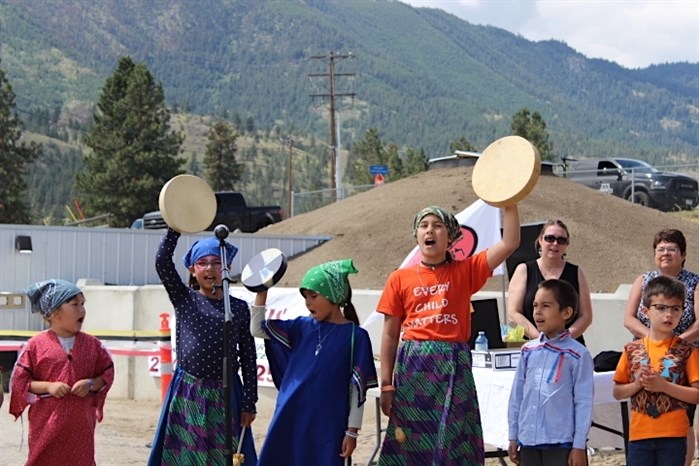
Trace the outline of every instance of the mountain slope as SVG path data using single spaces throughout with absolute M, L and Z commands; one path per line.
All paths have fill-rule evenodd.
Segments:
M 385 139 L 409 146 L 426 148 L 429 157 L 445 156 L 450 142 L 464 136 L 481 149 L 498 137 L 509 134 L 510 116 L 524 106 L 543 115 L 559 155 L 590 156 L 603 154 L 631 156 L 656 162 L 673 156 L 673 160 L 695 160 L 699 147 L 699 64 L 658 65 L 644 70 L 628 70 L 604 60 L 590 60 L 559 41 L 532 42 L 494 27 L 476 26 L 436 9 L 411 7 L 396 1 L 321 0 L 227 0 L 171 1 L 99 0 L 87 5 L 79 0 L 47 0 L 40 2 L 0 0 L 2 62 L 24 108 L 61 106 L 65 109 L 90 108 L 120 56 L 127 54 L 146 63 L 163 85 L 170 104 L 202 115 L 233 111 L 254 117 L 258 128 L 301 129 L 325 138 L 327 134 L 327 105 L 309 95 L 328 93 L 328 79 L 307 75 L 328 73 L 327 61 L 310 57 L 352 52 L 355 59 L 338 61 L 334 72 L 357 75 L 336 77 L 335 92 L 356 94 L 339 102 L 343 144 L 361 138 L 368 127 L 378 127 Z

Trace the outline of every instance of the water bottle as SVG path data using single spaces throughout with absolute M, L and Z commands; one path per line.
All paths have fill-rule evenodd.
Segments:
M 488 350 L 488 340 L 486 336 L 484 331 L 479 331 L 477 337 L 475 341 L 475 351 L 483 352 L 487 352 Z

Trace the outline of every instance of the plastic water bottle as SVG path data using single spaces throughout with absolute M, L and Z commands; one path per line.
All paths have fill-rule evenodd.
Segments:
M 488 351 L 488 340 L 486 336 L 484 331 L 479 331 L 477 337 L 475 341 L 475 351 L 486 352 Z

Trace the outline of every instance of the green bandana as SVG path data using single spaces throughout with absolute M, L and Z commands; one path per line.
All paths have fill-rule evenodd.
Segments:
M 431 206 L 423 209 L 416 215 L 413 224 L 413 233 L 414 237 L 417 237 L 417 232 L 418 226 L 422 220 L 427 215 L 435 215 L 444 223 L 447 229 L 449 240 L 449 244 L 450 246 L 462 238 L 462 233 L 460 225 L 455 216 L 442 208 L 437 206 Z
M 349 274 L 358 272 L 354 266 L 351 259 L 340 260 L 328 262 L 314 267 L 308 270 L 301 281 L 300 289 L 306 289 L 318 293 L 334 303 L 344 306 L 349 296 L 350 286 L 348 279 Z

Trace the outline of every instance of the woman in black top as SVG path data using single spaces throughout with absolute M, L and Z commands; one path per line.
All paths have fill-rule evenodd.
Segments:
M 588 328 L 592 321 L 592 308 L 588 282 L 581 268 L 567 261 L 566 256 L 567 247 L 570 243 L 570 236 L 567 226 L 560 220 L 549 220 L 544 225 L 534 245 L 539 253 L 539 258 L 528 262 L 519 264 L 511 278 L 508 290 L 508 320 L 525 328 L 525 336 L 531 339 L 538 338 L 540 334 L 534 322 L 533 311 L 533 300 L 538 284 L 546 279 L 562 279 L 571 284 L 579 294 L 579 300 L 578 313 L 567 326 L 573 338 L 584 344 L 583 332 Z

